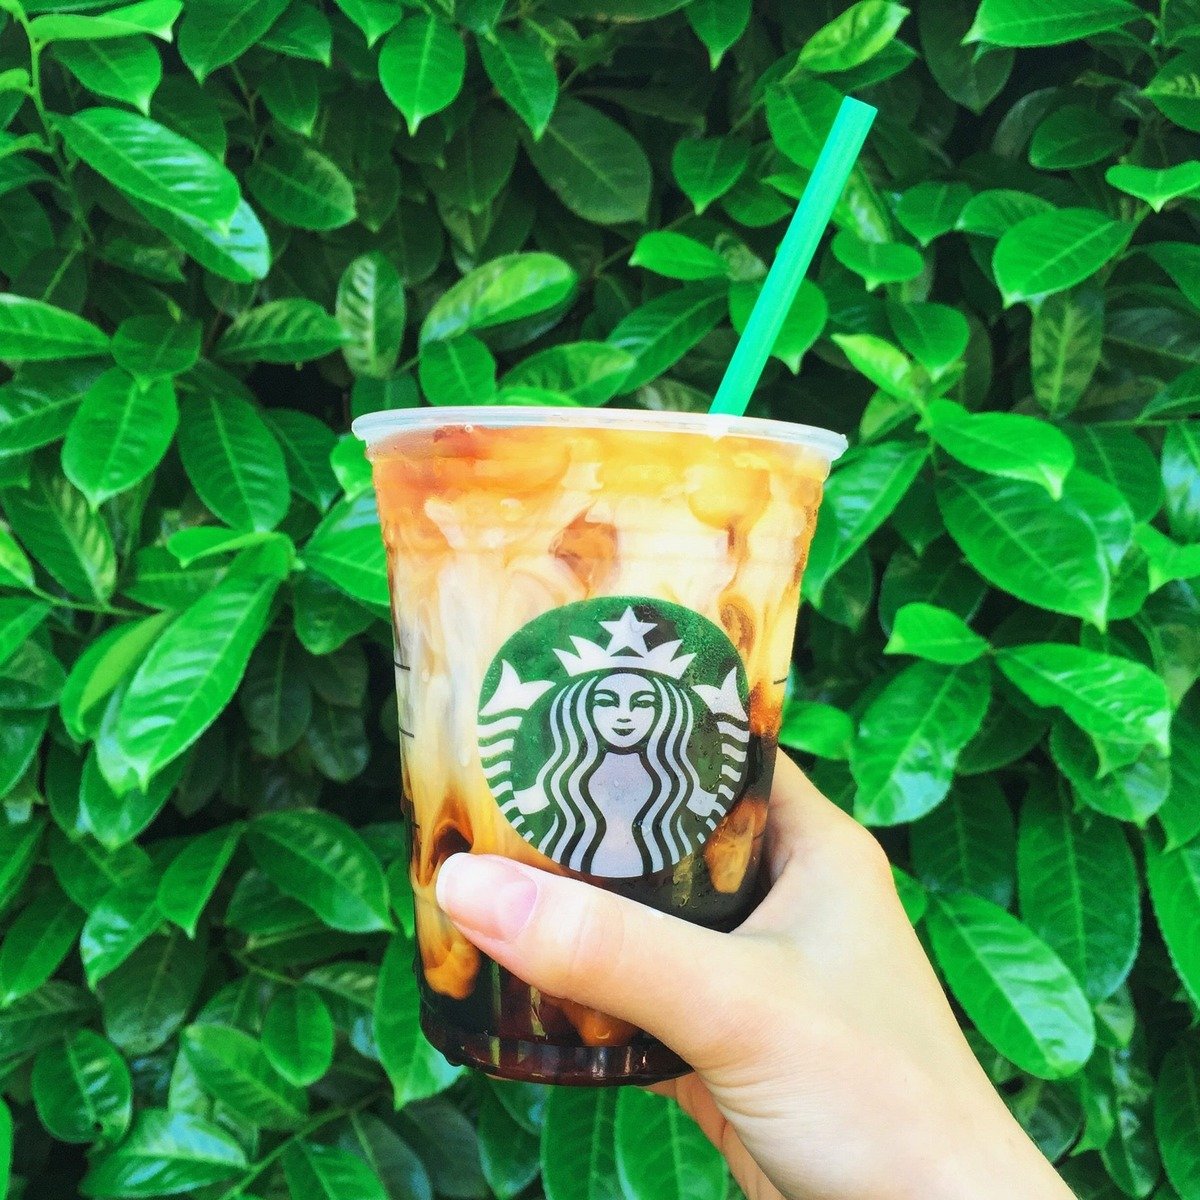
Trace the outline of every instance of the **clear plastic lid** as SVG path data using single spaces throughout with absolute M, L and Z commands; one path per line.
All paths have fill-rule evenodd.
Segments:
M 519 406 L 448 406 L 386 410 L 363 415 L 353 421 L 352 430 L 369 448 L 396 434 L 431 431 L 441 427 L 527 428 L 532 427 L 560 428 L 565 432 L 575 429 L 615 429 L 651 433 L 688 433 L 716 439 L 728 436 L 755 438 L 802 446 L 820 454 L 831 463 L 846 449 L 847 441 L 843 435 L 818 427 L 768 419 L 748 417 L 713 416 L 706 413 L 662 412 L 641 410 Z

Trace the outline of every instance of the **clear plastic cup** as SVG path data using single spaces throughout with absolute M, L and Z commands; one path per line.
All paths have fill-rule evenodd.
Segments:
M 689 920 L 727 931 L 742 921 L 756 902 L 761 846 L 804 568 L 825 478 L 845 439 L 830 431 L 768 420 L 619 410 L 465 407 L 377 412 L 354 421 L 354 431 L 367 443 L 387 552 L 394 624 L 404 810 L 409 820 L 422 1026 L 429 1039 L 451 1059 L 506 1078 L 580 1084 L 643 1083 L 679 1075 L 686 1065 L 662 1044 L 625 1022 L 531 988 L 478 951 L 438 908 L 434 887 L 441 862 L 458 851 L 499 854 L 590 882 Z

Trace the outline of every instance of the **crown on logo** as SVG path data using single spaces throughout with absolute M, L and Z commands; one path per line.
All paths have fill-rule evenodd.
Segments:
M 656 627 L 653 622 L 639 621 L 630 605 L 618 621 L 603 621 L 599 624 L 611 634 L 606 648 L 585 638 L 572 636 L 575 653 L 558 649 L 554 651 L 571 677 L 599 670 L 630 669 L 648 671 L 678 680 L 695 657 L 692 653 L 677 656 L 676 652 L 683 643 L 679 640 L 665 642 L 651 649 L 646 646 L 645 635 Z

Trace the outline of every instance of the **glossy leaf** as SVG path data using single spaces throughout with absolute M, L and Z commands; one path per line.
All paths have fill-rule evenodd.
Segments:
M 1022 916 L 1030 927 L 1063 958 L 1093 1004 L 1107 998 L 1121 985 L 1131 969 L 1140 941 L 1140 912 L 1137 869 L 1125 836 L 1118 823 L 1096 814 L 1075 813 L 1047 790 L 1033 789 L 1022 806 L 1018 866 Z
M 221 225 L 231 220 L 241 198 L 235 176 L 199 146 L 153 120 L 123 110 L 93 107 L 58 120 L 64 139 L 70 150 L 122 192 L 157 208 L 181 213 L 197 220 Z
M 950 788 L 958 754 L 979 729 L 986 711 L 990 692 L 988 670 L 981 663 L 949 668 L 936 663 L 916 663 L 895 676 L 864 712 L 850 756 L 850 767 L 857 785 L 854 802 L 855 816 L 868 825 L 889 825 L 917 819 L 940 803 Z
M 185 469 L 199 496 L 214 514 L 237 530 L 269 530 L 279 523 L 286 511 L 289 499 L 287 474 L 283 454 L 263 418 L 250 403 L 237 396 L 206 393 L 187 398 L 181 407 L 179 447 Z
M 988 641 L 972 631 L 956 614 L 936 606 L 920 603 L 910 603 L 899 609 L 894 620 L 891 636 L 884 653 L 906 654 L 948 665 L 959 665 L 974 661 L 989 651 Z
M 40 894 L 21 912 L 9 927 L 0 946 L 0 1006 L 6 1006 L 15 1000 L 36 990 L 57 970 L 73 946 L 83 926 L 83 913 L 56 887 L 51 887 Z
M 257 3 L 246 0 L 189 0 L 179 32 L 179 50 L 184 62 L 201 82 L 214 70 L 233 61 L 263 36 L 287 6 L 287 0 L 267 0 Z
M 542 1135 L 543 1186 L 547 1200 L 619 1200 L 625 1194 L 617 1170 L 615 1147 L 615 1123 L 618 1095 L 614 1089 L 569 1089 L 553 1089 L 547 1103 Z M 574 1158 L 557 1152 L 557 1148 L 564 1145 L 587 1146 L 588 1153 L 585 1170 Z
M 1118 28 L 1136 19 L 1141 11 L 1126 0 L 1080 0 L 1069 9 L 1050 9 L 1034 0 L 983 0 L 966 40 L 1006 46 L 1036 46 L 1057 44 Z
M 727 1167 L 721 1155 L 691 1118 L 681 1110 L 674 1100 L 630 1087 L 619 1094 L 615 1122 L 615 1140 L 617 1172 L 626 1196 L 652 1200 L 724 1200 L 727 1187 Z
M 1082 990 L 1057 955 L 1026 926 L 999 907 L 979 897 L 964 893 L 935 900 L 925 918 L 935 955 L 952 993 L 986 1038 L 1001 1054 L 1035 1077 L 1054 1079 L 1073 1074 L 1089 1059 L 1095 1043 L 1095 1021 Z
M 39 1118 L 56 1139 L 70 1143 L 90 1143 L 101 1137 L 111 1140 L 124 1134 L 130 1123 L 133 1097 L 130 1071 L 124 1060 L 108 1041 L 90 1030 L 80 1030 L 40 1051 L 35 1063 L 32 1080 L 33 1094 Z
M 254 647 L 263 632 L 279 580 L 268 575 L 232 574 L 194 603 L 162 635 L 139 666 L 120 705 L 114 736 L 127 767 L 126 780 L 145 786 L 154 775 L 191 745 L 210 725 L 233 696 Z
M 232 860 L 241 839 L 243 828 L 240 823 L 212 830 L 192 839 L 167 867 L 158 885 L 157 906 L 164 916 L 185 931 L 189 938 L 195 938 L 200 916 L 213 894 L 223 873 Z
M 1091 288 L 1050 295 L 1038 308 L 1034 316 L 1030 344 L 1034 390 L 1039 403 L 1053 416 L 1071 411 L 1079 401 L 1092 378 L 1100 359 L 1103 336 L 1104 308 L 1102 294 Z
M 374 1012 L 374 1034 L 384 1068 L 393 1087 L 395 1108 L 399 1109 L 409 1102 L 437 1094 L 450 1085 L 462 1069 L 452 1065 L 425 1039 L 418 1022 L 419 997 L 412 969 L 414 947 L 406 938 L 396 937 L 390 941 L 383 960 Z
M 1200 841 L 1194 840 L 1186 846 L 1170 851 L 1158 851 L 1151 842 L 1147 844 L 1147 872 L 1154 913 L 1176 971 L 1187 993 L 1194 1002 L 1200 1001 L 1200 915 Z
M 818 30 L 805 42 L 798 59 L 799 65 L 809 71 L 820 73 L 842 71 L 855 67 L 880 52 L 892 39 L 910 11 L 901 5 L 878 0 L 858 0 L 833 20 Z
M 1165 1056 L 1160 1070 L 1155 1097 L 1154 1120 L 1158 1143 L 1168 1178 L 1181 1198 L 1193 1197 L 1200 1188 L 1200 1152 L 1194 1133 L 1200 1126 L 1200 1049 L 1192 1035 L 1183 1039 Z
M 245 836 L 259 866 L 283 893 L 311 907 L 329 926 L 357 933 L 391 928 L 383 870 L 361 838 L 345 824 L 329 814 L 309 809 L 263 814 L 250 824 Z
M 371 604 L 386 605 L 388 601 L 386 561 L 374 495 L 363 493 L 350 500 L 344 500 L 335 505 L 313 533 L 303 552 L 307 566 L 354 598 Z
M 162 79 L 163 67 L 159 54 L 147 36 L 135 35 L 112 40 L 96 41 L 83 40 L 60 43 L 54 50 L 54 58 L 62 63 L 81 84 L 96 95 L 129 103 L 148 116 L 151 100 Z
M 442 110 L 454 100 L 462 86 L 466 62 L 464 46 L 457 32 L 439 17 L 427 13 L 405 16 L 384 41 L 379 58 L 379 74 L 385 94 L 406 119 L 410 134 L 415 134 L 424 119 Z
M 136 1198 L 178 1194 L 232 1178 L 248 1167 L 245 1152 L 233 1136 L 196 1114 L 147 1108 L 140 1115 L 128 1137 L 117 1146 L 95 1160 L 80 1186 L 83 1195 L 95 1197 L 118 1196 Z
M 356 207 L 353 187 L 341 170 L 333 161 L 311 146 L 283 142 L 273 147 L 260 157 L 247 172 L 246 183 L 251 195 L 267 213 L 279 220 L 303 229 L 322 231 L 340 228 L 355 219 Z
M 282 990 L 273 1001 L 264 1018 L 263 1031 L 263 1049 L 272 1067 L 290 1083 L 297 1087 L 306 1087 L 321 1078 L 329 1068 L 333 1060 L 335 1031 L 328 1010 L 318 995 L 309 988 L 300 988 Z
M 290 1195 L 296 1200 L 388 1200 L 383 1185 L 363 1160 L 347 1150 L 304 1140 L 298 1140 L 289 1144 L 283 1154 L 283 1169 Z
M 558 78 L 542 47 L 534 37 L 515 29 L 499 27 L 488 37 L 479 40 L 477 44 L 484 69 L 497 91 L 526 125 L 535 139 L 541 138 L 552 115 L 558 98 Z
M 380 253 L 362 255 L 351 262 L 341 276 L 338 287 L 336 314 L 344 339 L 342 351 L 351 370 L 357 375 L 386 379 L 395 367 L 404 333 L 407 310 L 402 280 L 393 264 Z
M 586 220 L 606 225 L 645 219 L 651 184 L 650 166 L 644 151 L 626 130 L 597 109 L 566 96 L 558 102 L 540 140 L 526 147 L 534 167 L 545 183 L 572 212 Z
M 110 340 L 99 329 L 76 315 L 41 301 L 6 293 L 0 296 L 0 358 L 7 360 L 41 361 L 83 357 L 105 353 Z

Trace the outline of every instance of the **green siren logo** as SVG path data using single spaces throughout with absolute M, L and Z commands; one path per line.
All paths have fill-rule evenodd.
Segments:
M 674 604 L 637 597 L 613 597 L 570 604 L 536 618 L 511 637 L 495 657 L 484 680 L 479 715 L 479 747 L 484 774 L 504 816 L 526 841 L 560 864 L 578 872 L 612 878 L 634 878 L 668 869 L 702 845 L 743 790 L 748 767 L 749 738 L 747 677 L 737 651 L 721 629 L 696 612 Z

